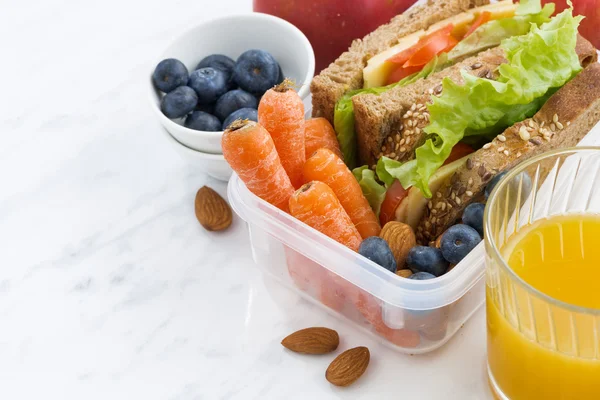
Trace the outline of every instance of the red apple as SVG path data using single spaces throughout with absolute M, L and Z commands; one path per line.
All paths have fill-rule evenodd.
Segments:
M 575 15 L 582 15 L 586 17 L 581 23 L 579 30 L 581 35 L 590 41 L 596 48 L 600 48 L 600 31 L 598 28 L 600 25 L 600 0 L 572 0 Z M 542 0 L 543 3 L 556 3 L 556 12 L 558 13 L 567 8 L 566 0 Z

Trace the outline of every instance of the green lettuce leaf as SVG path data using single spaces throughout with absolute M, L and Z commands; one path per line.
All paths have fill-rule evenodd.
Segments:
M 521 0 L 516 10 L 516 16 L 523 15 L 539 14 L 542 10 L 542 6 L 540 0 Z M 553 7 L 555 5 L 552 3 Z
M 363 194 L 376 214 L 379 217 L 380 208 L 386 193 L 386 188 L 377 182 L 374 171 L 370 170 L 367 165 L 353 169 L 352 173 L 358 181 L 362 190 Z
M 577 29 L 582 17 L 573 17 L 571 9 L 567 9 L 540 27 L 532 24 L 529 34 L 504 39 L 501 45 L 509 62 L 498 67 L 499 79 L 495 81 L 473 76 L 463 71 L 464 85 L 458 85 L 448 78 L 444 79 L 442 95 L 435 98 L 429 108 L 431 124 L 424 129 L 430 136 L 424 144 L 416 150 L 416 159 L 402 164 L 397 161 L 381 158 L 377 167 L 378 177 L 385 183 L 390 177 L 399 179 L 404 187 L 416 186 L 428 197 L 432 196 L 428 184 L 431 176 L 446 160 L 454 146 L 468 133 L 472 135 L 482 132 L 487 135 L 499 132 L 538 110 L 551 90 L 562 86 L 581 70 L 575 48 L 577 37 Z
M 486 49 L 498 46 L 502 40 L 510 37 L 523 35 L 527 34 L 530 30 L 532 23 L 538 26 L 550 20 L 550 16 L 555 12 L 555 5 L 551 3 L 546 4 L 542 10 L 539 0 L 526 0 L 520 2 L 514 17 L 490 21 L 481 26 L 466 38 L 459 42 L 457 46 L 448 53 L 449 60 L 456 60 L 460 58 L 478 53 Z
M 419 72 L 411 75 L 396 83 L 387 86 L 357 90 L 348 92 L 337 102 L 334 113 L 334 126 L 344 159 L 349 168 L 353 168 L 357 162 L 357 149 L 356 136 L 354 126 L 354 113 L 352 97 L 359 94 L 372 94 L 379 95 L 397 86 L 405 86 L 410 84 L 421 78 L 425 78 L 436 71 L 440 69 L 442 65 L 446 63 L 448 57 L 444 54 L 435 58 L 430 62 Z

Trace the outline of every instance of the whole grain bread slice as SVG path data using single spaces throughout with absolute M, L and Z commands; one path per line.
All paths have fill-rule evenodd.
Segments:
M 405 87 L 396 87 L 380 95 L 368 94 L 354 96 L 352 100 L 354 105 L 355 127 L 361 164 L 374 165 L 382 155 L 400 161 L 407 161 L 415 157 L 414 150 L 424 143 L 426 136 L 423 128 L 429 124 L 427 104 L 431 102 L 432 96 L 441 94 L 442 89 L 441 82 L 446 76 L 458 84 L 465 82 L 460 72 L 464 70 L 470 74 L 495 80 L 498 75 L 496 70 L 501 64 L 506 62 L 503 51 L 499 46 L 464 60 Z M 597 51 L 591 43 L 579 35 L 577 42 L 576 49 L 581 65 L 585 67 L 597 59 Z
M 417 241 L 425 245 L 433 241 L 451 225 L 460 218 L 465 207 L 482 193 L 486 185 L 495 175 L 512 168 L 522 161 L 552 149 L 574 146 L 600 121 L 600 64 L 593 62 L 573 79 L 556 92 L 532 118 L 515 124 L 482 148 L 472 154 L 467 160 L 466 164 L 457 170 L 439 189 L 428 204 L 425 214 L 417 229 Z
M 393 18 L 388 24 L 382 25 L 374 31 L 363 38 L 355 40 L 347 51 L 314 78 L 311 84 L 312 102 L 313 110 L 312 117 L 325 117 L 333 124 L 334 109 L 337 102 L 345 92 L 363 88 L 363 70 L 370 58 L 395 45 L 400 39 L 409 34 L 428 27 L 452 16 L 476 7 L 489 4 L 489 0 L 429 0 L 426 4 L 416 6 L 404 13 Z

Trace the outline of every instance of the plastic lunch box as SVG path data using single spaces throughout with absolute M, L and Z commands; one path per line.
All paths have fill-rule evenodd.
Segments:
M 234 173 L 228 184 L 228 197 L 231 205 L 238 215 L 247 222 L 254 261 L 267 272 L 284 284 L 295 289 L 303 296 L 319 304 L 336 315 L 351 320 L 354 324 L 376 336 L 384 343 L 403 353 L 418 354 L 429 352 L 445 344 L 458 330 L 483 304 L 485 297 L 485 250 L 482 242 L 464 259 L 449 272 L 435 279 L 423 281 L 410 280 L 397 276 L 276 208 L 251 193 Z M 600 145 L 600 123 L 584 139 L 579 145 Z M 310 103 L 310 98 L 304 101 Z

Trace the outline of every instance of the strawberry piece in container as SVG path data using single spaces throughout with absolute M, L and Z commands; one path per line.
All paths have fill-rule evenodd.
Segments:
M 329 149 L 321 148 L 314 153 L 306 162 L 303 169 L 303 173 L 305 181 L 321 181 L 328 185 L 333 191 L 363 239 L 372 236 L 378 236 L 381 230 L 381 227 L 377 218 L 364 195 L 358 182 L 352 173 L 341 159 Z
M 292 195 L 289 201 L 290 214 L 296 218 L 352 250 L 357 251 L 362 239 L 356 228 L 331 188 L 323 182 L 313 181 L 304 185 Z M 321 276 L 319 292 L 320 299 L 323 304 L 338 311 L 342 310 L 349 297 L 352 302 L 354 286 L 343 279 L 323 268 L 323 275 Z M 298 275 L 303 276 L 302 271 Z
M 302 184 L 302 167 L 305 161 L 305 132 L 304 106 L 301 98 L 293 89 L 290 81 L 286 80 L 282 83 L 267 91 L 262 97 L 258 107 L 258 122 L 268 131 L 272 138 L 284 168 L 288 175 L 293 186 L 298 189 Z
M 378 299 L 365 291 L 361 290 L 357 293 L 356 307 L 365 318 L 373 327 L 377 333 L 392 343 L 400 347 L 407 348 L 414 348 L 418 346 L 421 341 L 419 332 L 407 328 L 397 329 L 390 328 L 383 319 L 382 310 L 382 302 Z
M 223 155 L 231 167 L 238 175 L 252 193 L 284 211 L 288 212 L 289 198 L 293 194 L 294 189 L 286 172 L 283 167 L 272 139 L 268 132 L 260 125 L 255 122 L 247 120 L 243 121 L 239 120 L 232 123 L 224 133 L 222 139 Z
M 325 148 L 330 150 L 343 160 L 343 157 L 335 131 L 333 127 L 327 119 L 320 117 L 305 120 L 305 148 L 306 160 L 315 153 L 315 152 L 321 148 Z

